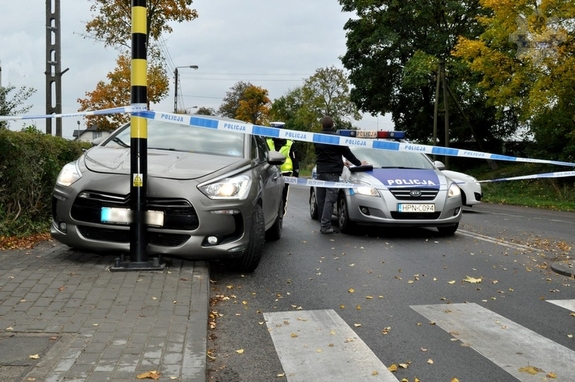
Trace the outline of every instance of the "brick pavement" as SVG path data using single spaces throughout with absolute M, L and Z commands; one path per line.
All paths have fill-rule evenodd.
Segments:
M 65 381 L 97 382 L 102 381 L 138 381 L 137 375 L 153 371 L 161 373 L 160 380 L 206 381 L 207 326 L 209 295 L 209 276 L 207 263 L 165 259 L 167 266 L 163 271 L 143 271 L 109 272 L 115 256 L 95 254 L 72 250 L 56 242 L 46 241 L 32 249 L 0 251 L 0 353 L 3 339 L 20 339 L 23 350 L 10 344 L 15 360 L 3 362 L 0 354 L 0 376 L 3 382 L 38 381 L 54 382 Z M 48 338 L 49 346 L 40 349 L 39 360 L 30 359 L 30 336 Z

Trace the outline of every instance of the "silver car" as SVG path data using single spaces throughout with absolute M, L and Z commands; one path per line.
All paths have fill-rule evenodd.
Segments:
M 367 161 L 370 166 L 345 167 L 341 180 L 358 186 L 354 188 L 342 188 L 338 190 L 338 200 L 334 210 L 341 232 L 348 232 L 356 225 L 379 225 L 401 227 L 436 227 L 440 233 L 448 235 L 455 233 L 458 228 L 462 215 L 462 202 L 460 188 L 440 171 L 425 154 L 414 152 L 406 152 L 357 147 L 351 149 L 356 157 L 363 161 Z M 318 214 L 315 190 L 312 186 L 309 199 L 310 215 L 313 219 L 318 219 Z
M 473 205 L 481 203 L 482 198 L 483 196 L 481 183 L 474 177 L 464 173 L 448 170 L 442 169 L 441 166 L 437 166 L 446 176 L 455 181 L 460 188 L 462 192 L 462 202 L 464 206 L 472 207 Z
M 239 272 L 251 272 L 257 268 L 264 249 L 264 240 L 279 240 L 282 232 L 284 179 L 278 167 L 286 160 L 282 154 L 269 150 L 264 137 L 150 120 L 148 124 L 148 138 L 147 213 L 160 218 L 147 225 L 147 250 L 150 255 L 175 255 L 194 260 L 227 260 L 230 266 Z M 59 174 L 53 193 L 53 217 L 51 232 L 53 238 L 71 247 L 91 251 L 129 253 L 130 249 L 130 124 L 117 130 L 100 144 L 91 148 L 75 161 L 66 165 Z

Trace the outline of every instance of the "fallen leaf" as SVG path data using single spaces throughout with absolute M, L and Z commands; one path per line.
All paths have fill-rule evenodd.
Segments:
M 145 372 L 137 375 L 137 379 L 150 379 L 157 380 L 160 378 L 161 374 L 154 370 L 154 371 Z
M 527 373 L 531 375 L 535 375 L 540 372 L 543 372 L 543 370 L 539 368 L 532 366 L 525 366 L 527 367 L 522 367 L 518 369 L 519 372 L 523 372 Z
M 38 359 L 40 358 L 39 354 L 32 354 L 34 355 L 29 355 L 29 358 L 32 359 Z
M 235 351 L 237 352 L 235 353 L 242 354 L 243 354 L 244 350 L 245 349 L 239 349 Z
M 350 293 L 354 293 L 356 291 L 352 288 L 351 288 L 347 291 Z
M 396 372 L 398 369 L 397 365 L 395 364 L 393 364 L 389 366 L 388 369 L 388 370 L 392 372 Z
M 455 284 L 456 281 L 454 280 L 450 280 L 452 281 L 448 281 L 448 284 Z
M 465 279 L 462 280 L 465 282 L 474 284 L 483 282 L 482 281 L 481 278 L 475 278 L 468 276 L 467 275 Z
M 431 359 L 428 359 L 427 364 L 432 364 L 435 362 Z
M 297 338 L 298 336 L 298 334 L 296 333 L 292 333 L 291 336 L 291 338 Z

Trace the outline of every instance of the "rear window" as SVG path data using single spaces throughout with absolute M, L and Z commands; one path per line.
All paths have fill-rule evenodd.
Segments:
M 176 151 L 190 152 L 226 156 L 242 157 L 244 152 L 244 134 L 226 131 L 207 129 L 186 125 L 182 125 L 153 120 L 149 120 L 147 129 L 148 131 L 147 143 L 148 149 L 152 149 Z M 102 146 L 113 148 L 126 148 L 130 146 L 131 136 L 129 124 L 118 129 Z

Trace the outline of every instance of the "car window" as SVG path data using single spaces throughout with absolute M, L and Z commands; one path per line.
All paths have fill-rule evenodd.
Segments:
M 253 147 L 252 152 L 252 158 L 257 162 L 266 161 L 268 158 L 268 151 L 269 153 L 268 145 L 263 137 L 253 135 L 252 138 L 252 143 Z
M 376 168 L 407 168 L 428 169 L 432 169 L 434 168 L 431 162 L 424 154 L 412 152 L 405 152 L 388 150 L 365 148 L 351 148 L 352 152 L 361 160 L 364 160 L 371 164 Z
M 191 152 L 224 156 L 232 156 L 239 157 L 243 156 L 244 148 L 244 134 L 227 131 L 214 130 L 186 125 L 182 125 L 152 120 L 148 120 L 148 134 L 147 141 L 148 149 L 154 149 L 176 151 Z M 118 148 L 124 148 L 129 147 L 131 139 L 130 134 L 130 127 L 129 124 L 122 127 L 109 138 L 103 145 L 107 147 Z

